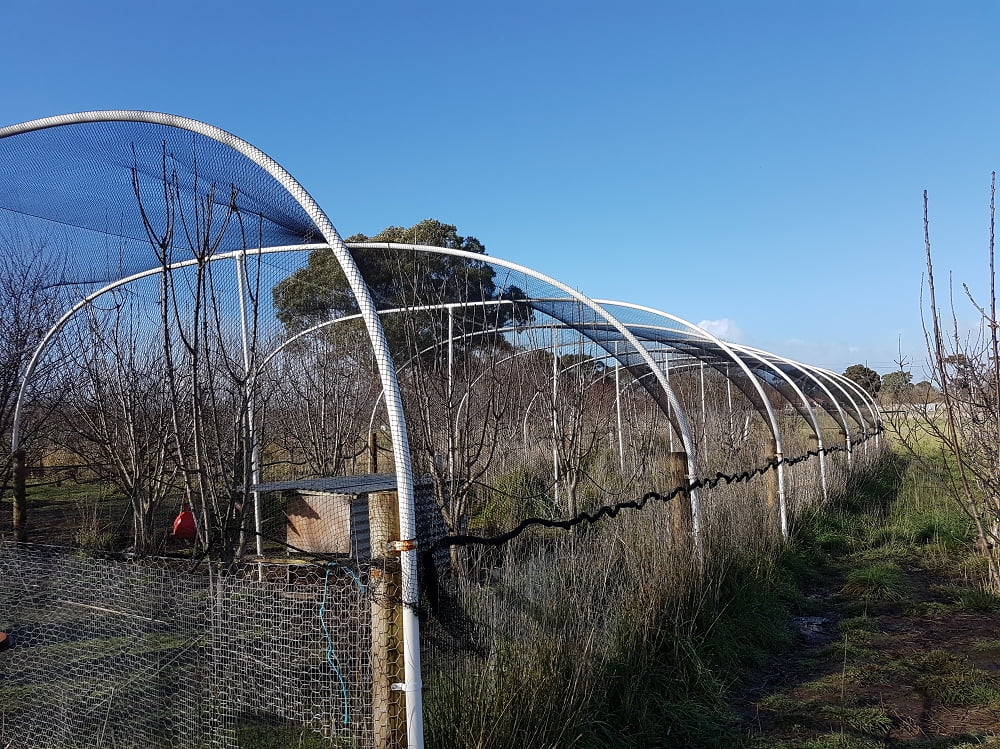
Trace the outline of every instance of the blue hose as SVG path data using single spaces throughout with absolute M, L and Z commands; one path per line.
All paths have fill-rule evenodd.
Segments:
M 320 623 L 327 642 L 326 660 L 337 677 L 340 685 L 343 697 L 343 723 L 345 726 L 349 724 L 349 705 L 347 692 L 345 682 L 333 658 L 333 642 L 328 628 L 325 621 L 325 614 L 331 565 L 328 565 L 326 571 L 322 601 L 319 612 Z M 356 581 L 361 584 L 357 577 L 355 576 Z

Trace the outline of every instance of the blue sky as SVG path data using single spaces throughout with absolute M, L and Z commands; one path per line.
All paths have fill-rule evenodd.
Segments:
M 534 267 L 594 297 L 621 299 L 662 309 L 695 322 L 712 321 L 731 338 L 838 371 L 860 361 L 882 372 L 893 370 L 899 344 L 920 380 L 925 357 L 919 305 L 923 269 L 922 190 L 930 191 L 932 240 L 939 273 L 982 290 L 987 268 L 989 178 L 1000 163 L 1000 99 L 997 72 L 1000 4 L 993 2 L 571 2 L 189 2 L 9 2 L 3 3 L 4 42 L 0 47 L 0 125 L 87 109 L 150 109 L 204 120 L 245 138 L 282 163 L 315 196 L 344 236 L 437 217 L 482 240 L 489 253 Z

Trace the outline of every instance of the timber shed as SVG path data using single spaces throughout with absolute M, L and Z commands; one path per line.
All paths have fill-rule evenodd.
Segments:
M 396 474 L 380 473 L 374 474 L 312 478 L 259 484 L 253 487 L 255 491 L 280 494 L 284 508 L 286 542 L 293 551 L 328 554 L 342 554 L 352 559 L 363 560 L 387 555 L 386 549 L 371 549 L 371 537 L 399 539 Z M 428 477 L 414 477 L 414 493 L 416 534 L 423 544 L 431 543 L 447 534 L 442 514 L 435 499 L 433 481 Z

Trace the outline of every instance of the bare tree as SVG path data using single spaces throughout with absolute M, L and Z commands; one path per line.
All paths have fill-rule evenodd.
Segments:
M 67 296 L 61 283 L 64 277 L 64 258 L 48 239 L 28 236 L 11 227 L 0 235 L 0 474 L 2 478 L 1 494 L 5 493 L 11 479 L 11 470 L 14 458 L 10 449 L 15 407 L 29 361 L 46 334 L 58 319 L 66 304 Z M 23 419 L 18 447 L 20 452 L 19 461 L 23 469 L 26 453 L 32 453 L 36 462 L 44 441 L 40 437 L 46 425 L 45 416 L 57 400 L 61 385 L 55 359 L 49 356 L 37 370 L 25 390 L 27 397 L 22 409 L 33 414 L 34 418 Z M 27 507 L 24 496 L 15 496 L 13 507 L 13 525 L 15 537 L 20 540 L 27 539 Z
M 262 401 L 258 348 L 260 296 L 260 253 L 248 253 L 245 249 L 260 248 L 261 217 L 254 222 L 240 213 L 235 186 L 202 185 L 196 173 L 190 187 L 182 184 L 165 150 L 162 159 L 162 194 L 151 198 L 141 191 L 138 169 L 133 169 L 134 193 L 150 244 L 160 264 L 159 331 L 170 409 L 172 453 L 199 518 L 199 542 L 205 547 L 215 541 L 226 556 L 241 555 L 248 538 L 249 506 L 246 501 L 260 465 L 258 431 Z M 244 252 L 220 274 L 217 256 L 225 241 L 238 237 Z M 181 260 L 191 263 L 184 269 L 176 267 Z
M 367 433 L 379 391 L 379 378 L 372 370 L 370 343 L 362 326 L 349 321 L 319 331 L 287 347 L 273 369 L 271 388 L 274 392 L 273 406 L 268 415 L 270 439 L 296 471 L 315 476 L 332 476 L 346 473 L 352 461 L 367 450 Z
M 987 559 L 991 586 L 1000 590 L 1000 336 L 997 319 L 995 253 L 995 189 L 996 175 L 994 171 L 991 181 L 988 255 L 989 271 L 989 295 L 986 303 L 979 303 L 967 285 L 963 287 L 968 301 L 979 316 L 978 325 L 968 332 L 962 330 L 952 301 L 950 332 L 946 334 L 936 291 L 929 228 L 927 192 L 924 192 L 924 226 L 930 318 L 925 324 L 925 333 L 935 385 L 940 392 L 943 414 L 925 402 L 917 427 L 910 428 L 931 434 L 938 439 L 953 463 L 957 474 L 953 481 L 953 493 L 962 508 L 974 523 L 978 536 L 978 546 Z
M 597 458 L 605 450 L 604 436 L 611 430 L 614 389 L 613 381 L 600 360 L 593 360 L 584 354 L 582 339 L 578 354 L 559 357 L 552 390 L 547 392 L 549 409 L 552 416 L 554 449 L 558 460 L 558 473 L 557 490 L 561 493 L 567 515 L 573 517 L 579 513 L 579 493 L 582 480 L 589 475 Z
M 170 401 L 162 386 L 167 374 L 162 352 L 144 335 L 140 305 L 132 294 L 120 291 L 113 294 L 113 303 L 86 309 L 82 320 L 60 342 L 63 360 L 72 366 L 72 388 L 60 407 L 57 442 L 89 468 L 101 480 L 121 492 L 131 505 L 133 521 L 132 547 L 143 552 L 154 550 L 157 538 L 155 517 L 164 500 L 176 487 L 178 468 L 172 454 Z
M 511 428 L 516 421 L 508 391 L 513 384 L 501 362 L 509 357 L 509 352 L 501 347 L 491 346 L 472 350 L 462 346 L 450 362 L 431 358 L 416 358 L 405 375 L 407 386 L 407 420 L 410 425 L 411 446 L 420 468 L 432 476 L 437 500 L 450 533 L 459 534 L 468 532 L 468 523 L 484 494 L 478 489 L 482 479 L 512 447 Z

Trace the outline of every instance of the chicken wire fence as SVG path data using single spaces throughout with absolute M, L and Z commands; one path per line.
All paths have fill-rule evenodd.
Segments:
M 672 315 L 622 302 L 595 302 L 542 274 L 484 254 L 482 245 L 433 220 L 349 241 L 350 270 L 300 193 L 246 145 L 137 112 L 105 122 L 99 114 L 82 123 L 0 134 L 0 250 L 35 284 L 32 310 L 51 310 L 45 324 L 26 327 L 21 395 L 0 389 L 0 419 L 15 449 L 6 457 L 14 512 L 0 518 L 0 531 L 19 540 L 0 550 L 0 625 L 12 646 L 0 655 L 0 746 L 394 747 L 420 743 L 423 726 L 431 746 L 479 746 L 503 721 L 545 722 L 546 695 L 564 692 L 570 705 L 600 694 L 622 633 L 695 591 L 748 550 L 776 550 L 799 517 L 838 492 L 878 457 L 879 415 L 871 399 L 845 378 L 762 351 L 723 342 Z M 354 272 L 363 280 L 373 310 L 350 282 Z M 563 740 L 551 724 L 537 744 Z M 31 253 L 52 259 L 41 267 L 23 263 Z M 386 350 L 377 355 L 372 326 L 381 330 Z M 420 642 L 405 639 L 418 617 Z
M 405 745 L 400 699 L 392 686 L 401 679 L 394 611 L 400 597 L 392 562 L 364 564 L 286 565 L 260 563 L 217 569 L 208 564 L 196 569 L 175 560 L 84 558 L 61 549 L 7 544 L 0 551 L 0 612 L 12 646 L 3 655 L 0 691 L 0 745 L 28 749 L 62 747 L 238 747 L 313 746 L 388 747 Z

